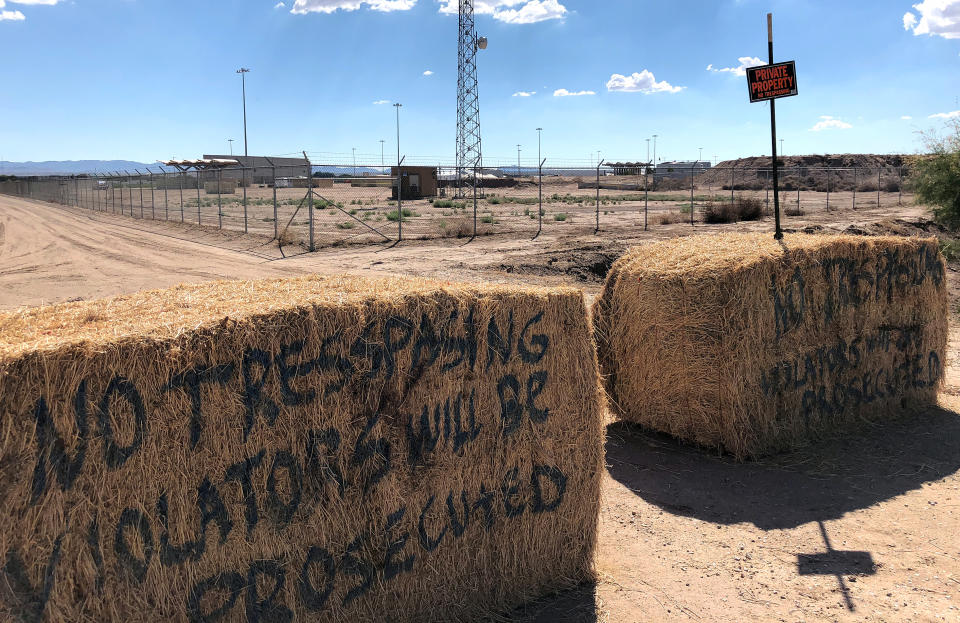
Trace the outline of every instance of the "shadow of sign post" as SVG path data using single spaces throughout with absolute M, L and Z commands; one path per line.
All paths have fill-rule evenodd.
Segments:
M 827 549 L 825 553 L 809 554 L 799 554 L 797 565 L 799 575 L 832 575 L 836 577 L 847 608 L 851 612 L 856 610 L 844 579 L 843 575 L 872 575 L 876 573 L 876 567 L 870 553 L 863 551 L 839 551 L 832 548 L 826 529 L 822 521 L 817 521 L 819 527 Z

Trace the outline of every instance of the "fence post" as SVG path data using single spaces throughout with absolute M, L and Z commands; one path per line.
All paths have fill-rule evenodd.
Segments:
M 644 189 L 645 193 L 644 202 L 644 231 L 648 231 L 648 192 L 649 186 L 648 181 L 649 167 L 650 163 L 647 163 L 644 169 Z
M 132 191 L 132 177 L 127 171 L 128 179 L 129 177 L 128 190 L 129 197 L 131 212 L 131 217 L 134 218 L 134 205 Z
M 694 167 L 691 167 L 690 182 L 690 222 L 691 226 L 694 226 L 694 177 L 695 171 Z
M 856 210 L 856 200 L 857 182 L 858 184 L 857 175 L 858 171 L 856 167 L 854 167 L 854 177 L 853 192 L 852 205 L 852 209 Z
M 903 169 L 902 164 L 899 168 L 898 192 L 898 206 L 902 205 L 902 196 L 903 174 Z
M 734 198 L 735 182 L 735 172 L 736 166 L 732 164 L 731 169 L 731 175 L 730 196 L 731 204 L 733 204 L 735 200 Z
M 538 232 L 534 238 L 538 237 L 542 231 L 543 204 L 542 199 L 542 169 L 546 159 L 543 159 L 540 163 L 538 171 L 539 180 L 538 199 Z
M 596 170 L 596 181 L 597 185 L 596 192 L 596 217 L 595 230 L 594 234 L 598 233 L 600 228 L 599 216 L 600 212 L 600 168 L 604 162 L 602 160 L 598 162 Z
M 144 217 L 143 191 L 143 175 L 136 169 L 138 176 L 138 181 L 140 200 L 140 205 L 141 219 L 145 218 Z
M 77 177 L 74 177 L 74 181 L 75 201 L 76 207 L 81 208 L 80 193 L 79 181 Z
M 200 169 L 196 169 L 196 177 L 197 179 L 196 184 L 197 200 L 198 204 L 197 208 L 198 218 L 198 226 L 201 225 L 201 173 Z
M 222 230 L 222 197 L 221 193 L 222 175 L 222 168 L 218 167 L 217 170 L 218 175 L 217 184 L 218 213 L 218 228 Z
M 168 184 L 166 180 L 168 176 L 165 170 L 161 167 L 162 174 L 161 178 L 164 184 L 164 199 L 165 217 L 165 221 L 169 220 L 168 190 Z
M 120 193 L 120 212 L 119 210 L 120 215 L 125 215 L 124 211 L 125 207 L 124 208 L 123 187 L 123 175 L 122 177 L 119 172 L 117 174 Z
M 180 197 L 181 219 L 181 223 L 183 223 L 185 219 L 184 214 L 184 193 L 183 195 L 184 187 L 184 183 L 186 172 L 181 169 L 179 176 L 179 189 Z
M 272 166 L 273 192 L 273 207 L 274 229 L 274 239 L 279 239 L 278 224 L 278 206 L 277 199 L 276 166 Z
M 799 212 L 801 208 L 801 182 L 802 178 L 801 173 L 801 168 L 798 164 L 797 171 L 797 211 Z
M 473 230 L 472 239 L 477 236 L 477 223 L 478 201 L 477 197 L 478 173 L 478 169 L 476 164 L 474 168 L 473 191 Z M 399 185 L 398 187 L 398 194 L 399 192 Z
M 829 210 L 829 205 L 831 185 L 831 178 L 830 174 L 831 170 L 827 169 L 827 184 L 826 205 L 826 209 Z
M 156 221 L 155 198 L 155 185 L 153 172 L 147 167 L 150 177 L 151 195 L 151 207 L 152 219 Z
M 247 198 L 246 175 L 246 166 L 242 170 L 243 196 L 244 225 L 244 233 L 248 233 L 248 219 Z

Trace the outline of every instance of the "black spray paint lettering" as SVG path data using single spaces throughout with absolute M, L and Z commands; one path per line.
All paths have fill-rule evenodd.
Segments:
M 236 463 L 226 469 L 225 482 L 239 482 L 245 506 L 245 516 L 248 536 L 251 534 L 259 519 L 258 507 L 252 479 L 253 472 L 263 461 L 266 450 L 262 448 L 259 453 Z
M 342 498 L 345 491 L 345 479 L 336 458 L 341 442 L 340 433 L 333 427 L 321 431 L 309 430 L 307 440 L 307 477 L 316 487 L 324 487 L 326 483 L 331 482 L 336 483 L 338 495 Z M 321 449 L 327 448 L 326 453 Z
M 500 404 L 504 435 L 510 435 L 519 429 L 526 414 L 534 423 L 543 423 L 549 418 L 549 408 L 537 406 L 536 402 L 545 388 L 549 374 L 545 371 L 536 371 L 529 376 L 525 385 L 525 395 L 523 391 L 523 386 L 518 378 L 513 375 L 505 375 L 498 381 L 497 390 Z
M 277 599 L 282 596 L 286 578 L 286 572 L 281 562 L 276 560 L 257 560 L 250 564 L 246 586 L 246 619 L 248 623 L 287 623 L 293 619 L 293 612 Z M 266 578 L 274 583 L 268 594 L 264 596 L 259 594 L 259 578 Z
M 391 379 L 395 373 L 396 367 L 395 355 L 404 349 L 411 341 L 414 331 L 414 325 L 411 320 L 397 316 L 390 316 L 383 324 L 382 331 L 377 340 L 373 335 L 378 323 L 375 321 L 367 324 L 362 331 L 360 336 L 355 340 L 350 349 L 351 356 L 369 359 L 370 369 L 365 377 L 372 379 L 383 373 L 387 379 Z
M 165 388 L 167 390 L 182 389 L 188 394 L 191 403 L 190 438 L 191 448 L 195 448 L 200 438 L 203 428 L 203 416 L 201 386 L 205 384 L 224 386 L 228 384 L 233 377 L 235 370 L 235 364 L 229 363 L 219 365 L 195 368 L 187 370 L 172 377 Z
M 100 431 L 104 441 L 104 458 L 109 469 L 118 469 L 141 447 L 147 433 L 147 420 L 144 404 L 141 396 L 134 383 L 126 378 L 118 376 L 111 380 L 100 402 L 99 411 L 99 421 Z M 132 410 L 134 418 L 134 434 L 130 444 L 126 446 L 119 445 L 115 439 L 115 434 L 112 428 L 110 406 L 114 395 L 128 403 Z
M 286 527 L 292 520 L 300 504 L 302 496 L 303 472 L 297 459 L 288 451 L 277 451 L 274 456 L 267 479 L 267 495 L 266 506 L 273 522 L 278 528 Z M 288 489 L 290 493 L 290 499 L 285 501 L 279 493 L 278 481 L 283 470 L 287 473 Z
M 806 305 L 804 280 L 801 270 L 797 268 L 783 290 L 777 285 L 775 276 L 771 276 L 771 291 L 773 299 L 776 334 L 778 339 L 802 323 Z
M 114 552 L 120 564 L 130 572 L 139 584 L 143 582 L 152 558 L 154 548 L 153 533 L 148 519 L 140 510 L 132 508 L 126 508 L 122 513 L 116 529 L 114 541 Z M 140 538 L 140 551 L 136 552 L 131 547 L 131 542 L 128 536 L 134 530 Z
M 475 390 L 471 390 L 469 399 L 465 400 L 462 393 L 433 406 L 432 412 L 433 416 L 431 425 L 431 409 L 429 405 L 423 406 L 418 422 L 415 416 L 411 416 L 407 425 L 407 436 L 409 447 L 409 463 L 411 469 L 426 463 L 429 454 L 433 453 L 440 443 L 452 443 L 453 452 L 460 456 L 466 445 L 476 440 L 483 426 L 476 423 Z
M 59 484 L 65 491 L 70 489 L 80 472 L 85 460 L 89 434 L 87 399 L 87 381 L 83 380 L 75 393 L 74 410 L 78 442 L 73 458 L 67 455 L 65 443 L 54 427 L 53 422 L 46 400 L 42 397 L 37 401 L 34 412 L 36 422 L 37 462 L 34 472 L 31 499 L 31 504 L 35 504 L 39 498 L 47 489 L 47 461 L 48 459 Z
M 361 477 L 363 483 L 362 487 L 364 495 L 368 494 L 375 485 L 392 470 L 391 453 L 391 444 L 386 438 L 372 437 L 371 433 L 380 420 L 380 415 L 373 415 L 368 418 L 366 426 L 357 439 L 355 446 L 351 464 L 358 472 L 365 469 L 366 465 L 371 465 L 374 469 L 366 468 L 369 473 Z
M 54 546 L 45 566 L 42 585 L 38 587 L 33 586 L 28 576 L 26 567 L 17 550 L 13 548 L 7 551 L 7 556 L 3 570 L 9 587 L 12 591 L 21 619 L 33 623 L 40 623 L 43 619 L 43 614 L 55 584 L 55 574 L 61 555 L 62 542 L 66 533 L 61 533 L 55 541 Z
M 270 426 L 274 424 L 279 414 L 279 408 L 274 401 L 264 395 L 264 388 L 274 359 L 265 351 L 249 347 L 244 353 L 242 361 L 242 373 L 244 386 L 242 394 L 243 401 L 245 408 L 244 431 L 244 441 L 246 441 L 256 422 L 258 415 L 263 415 Z M 260 375 L 255 377 L 255 370 L 260 369 Z
M 198 560 L 206 550 L 206 528 L 212 522 L 216 523 L 219 530 L 221 546 L 225 542 L 233 525 L 219 491 L 210 483 L 209 479 L 205 478 L 197 488 L 196 507 L 200 522 L 196 538 L 179 545 L 170 544 L 170 515 L 169 506 L 166 494 L 161 494 L 157 504 L 157 512 L 161 526 L 159 538 L 159 558 L 162 565 L 167 566 L 177 565 L 192 560 Z

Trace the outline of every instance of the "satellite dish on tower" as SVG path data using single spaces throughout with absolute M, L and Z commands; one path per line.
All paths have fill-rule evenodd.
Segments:
M 488 45 L 488 41 L 486 37 L 479 37 L 477 40 L 477 48 L 481 50 L 482 50 L 486 49 Z

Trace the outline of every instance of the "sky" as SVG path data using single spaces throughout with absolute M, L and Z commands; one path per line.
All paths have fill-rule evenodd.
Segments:
M 240 66 L 245 68 L 249 150 L 250 155 L 294 155 L 305 149 L 315 163 L 342 163 L 379 164 L 382 143 L 387 163 L 397 158 L 397 109 L 391 104 L 400 103 L 400 151 L 410 163 L 452 163 L 455 151 L 457 62 L 456 0 L 0 0 L 0 161 L 126 159 L 144 162 L 230 152 L 244 153 Z M 919 132 L 942 128 L 947 118 L 960 115 L 960 0 L 765 0 L 475 0 L 477 30 L 490 44 L 477 55 L 484 162 L 489 165 L 516 163 L 518 143 L 524 167 L 535 165 L 539 126 L 542 130 L 542 156 L 556 166 L 605 161 L 647 160 L 647 139 L 657 134 L 656 160 L 725 159 L 770 153 L 769 106 L 749 103 L 744 67 L 767 61 L 766 12 L 774 12 L 775 61 L 796 60 L 799 95 L 777 101 L 778 134 L 787 155 L 838 153 L 915 153 L 922 147 Z

